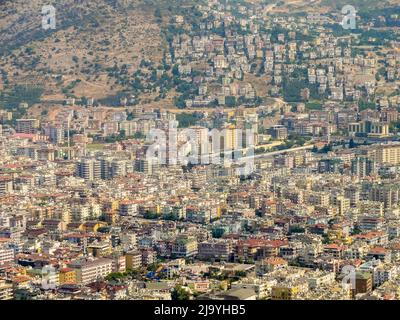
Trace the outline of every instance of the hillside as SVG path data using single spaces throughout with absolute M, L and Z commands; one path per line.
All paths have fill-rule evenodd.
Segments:
M 119 102 L 120 97 L 130 97 L 132 101 L 145 105 L 175 107 L 174 99 L 184 85 L 175 79 L 173 61 L 167 59 L 173 34 L 191 34 L 190 25 L 197 25 L 200 14 L 194 6 L 206 3 L 202 0 L 59 0 L 50 2 L 55 6 L 57 23 L 55 30 L 42 30 L 41 6 L 50 4 L 48 0 L 0 0 L 0 107 L 13 107 L 21 101 L 28 101 L 31 106 L 40 100 L 48 105 L 59 104 L 67 97 L 80 99 L 94 97 L 102 103 L 111 105 Z M 298 0 L 279 1 L 271 0 L 247 0 L 257 4 L 271 4 L 269 13 L 309 12 L 310 0 Z M 312 0 L 312 11 L 340 13 L 340 8 L 346 1 L 320 0 Z M 245 76 L 263 96 L 267 95 L 267 88 L 264 81 L 250 75 Z M 353 0 L 353 4 L 362 11 L 371 7 L 372 0 Z M 378 3 L 379 8 L 396 4 L 396 0 L 385 0 Z M 185 25 L 179 25 L 172 23 L 178 15 L 185 17 Z M 17 97 L 22 91 L 24 99 Z M 242 0 L 237 3 L 247 2 Z
M 163 44 L 159 27 L 154 18 L 154 9 L 144 5 L 143 1 L 119 0 L 65 0 L 54 2 L 57 13 L 57 23 L 56 30 L 42 30 L 41 25 L 41 7 L 49 2 L 38 0 L 15 0 L 0 2 L 0 46 L 2 79 L 0 83 L 0 89 L 6 89 L 16 84 L 39 85 L 45 86 L 44 99 L 57 100 L 69 95 L 78 97 L 85 96 L 107 97 L 127 87 L 110 76 L 110 68 L 124 68 L 125 73 L 134 73 L 143 59 L 159 64 L 163 55 Z

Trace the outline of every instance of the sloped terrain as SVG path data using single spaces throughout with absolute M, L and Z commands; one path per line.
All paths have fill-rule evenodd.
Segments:
M 143 1 L 125 0 L 70 0 L 52 1 L 56 11 L 56 30 L 42 30 L 41 8 L 50 2 L 39 0 L 14 0 L 0 2 L 0 36 L 1 74 L 0 89 L 18 84 L 43 85 L 45 89 L 44 99 L 62 99 L 67 93 L 76 96 L 89 96 L 104 97 L 120 91 L 125 87 L 108 76 L 111 68 L 124 66 L 125 73 L 133 73 L 143 59 L 159 64 L 163 55 L 163 43 L 159 25 L 154 18 L 154 9 Z

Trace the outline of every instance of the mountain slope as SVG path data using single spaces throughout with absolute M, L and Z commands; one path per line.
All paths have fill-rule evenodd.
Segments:
M 143 1 L 121 0 L 62 0 L 53 3 L 56 9 L 56 30 L 43 30 L 41 24 L 41 7 L 49 2 L 38 0 L 15 0 L 0 2 L 0 47 L 2 79 L 0 83 L 0 89 L 19 84 L 35 85 L 40 84 L 45 87 L 45 98 L 54 99 L 62 99 L 65 95 L 106 97 L 125 88 L 108 77 L 109 68 L 125 66 L 125 72 L 133 73 L 144 58 L 158 64 L 163 56 L 163 42 L 159 26 L 154 17 L 154 8 L 143 6 Z

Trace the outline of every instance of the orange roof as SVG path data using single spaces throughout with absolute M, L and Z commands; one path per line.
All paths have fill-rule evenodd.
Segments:
M 16 134 L 12 135 L 12 138 L 30 139 L 32 139 L 38 136 L 35 134 L 18 133 L 14 133 Z
M 376 237 L 383 236 L 384 234 L 384 232 L 375 232 L 371 231 L 371 232 L 366 233 L 353 236 L 356 239 L 371 239 Z
M 13 278 L 13 282 L 20 283 L 27 282 L 31 280 L 31 278 L 30 277 L 21 275 L 22 276 L 16 276 Z
M 345 248 L 342 246 L 337 245 L 339 244 L 333 243 L 332 244 L 328 244 L 323 247 L 326 249 L 331 249 L 342 250 Z
M 265 259 L 264 258 L 264 262 L 268 264 L 275 265 L 287 265 L 288 263 L 285 259 L 278 257 L 270 257 Z
M 251 247 L 266 246 L 275 247 L 279 247 L 287 244 L 287 241 L 285 240 L 276 240 L 258 239 L 247 239 L 239 242 L 239 245 L 247 245 Z
M 119 203 L 123 205 L 134 204 L 143 203 L 143 201 L 141 200 L 130 200 L 126 199 L 128 200 L 121 200 Z
M 386 248 L 382 247 L 374 247 L 370 249 L 369 252 L 369 253 L 384 254 L 388 252 L 388 250 Z
M 400 243 L 395 243 L 391 245 L 391 248 L 394 250 L 400 250 Z

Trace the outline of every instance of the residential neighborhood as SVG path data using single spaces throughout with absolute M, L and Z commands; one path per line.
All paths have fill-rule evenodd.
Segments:
M 76 71 L 42 65 L 38 47 L 11 47 L 0 52 L 0 300 L 400 300 L 400 5 L 388 0 L 376 8 L 358 3 L 355 29 L 346 29 L 341 8 L 326 5 L 309 9 L 303 1 L 252 1 L 204 0 L 172 8 L 162 2 L 150 14 L 160 26 L 162 58 L 157 61 L 148 58 L 118 61 L 111 56 L 96 65 L 75 55 Z M 35 59 L 34 70 L 54 79 L 31 84 L 29 78 L 12 85 L 25 71 L 30 59 Z M 83 85 L 107 82 L 99 94 L 80 94 Z M 86 80 L 78 74 L 77 68 L 85 67 L 90 78 L 95 67 L 98 78 Z M 60 42 L 67 42 L 55 30 L 53 36 Z

